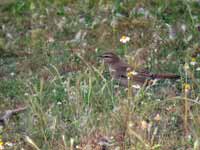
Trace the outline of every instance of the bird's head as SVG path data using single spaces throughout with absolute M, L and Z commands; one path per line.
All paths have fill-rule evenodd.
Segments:
M 109 64 L 113 64 L 116 63 L 120 61 L 120 59 L 115 53 L 111 52 L 105 52 L 107 53 L 103 53 L 100 57 L 104 60 L 105 63 L 111 65 Z

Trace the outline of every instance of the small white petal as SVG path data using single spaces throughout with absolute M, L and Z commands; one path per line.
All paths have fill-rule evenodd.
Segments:
M 196 66 L 196 62 L 194 61 L 190 62 L 190 64 L 194 66 L 195 64 Z
M 58 103 L 57 101 L 57 105 L 61 105 L 63 103 L 59 101 Z
M 137 72 L 133 70 L 132 72 L 131 70 L 131 74 L 134 75 L 138 75 L 138 72 Z
M 124 36 L 123 35 L 120 39 L 120 42 L 124 44 L 130 41 L 130 37 Z
M 4 144 L 10 147 L 12 147 L 16 144 L 10 142 L 7 142 Z
M 184 24 L 181 25 L 181 29 L 184 33 L 186 30 L 186 25 Z
M 12 34 L 11 33 L 7 33 L 6 36 L 11 39 L 13 38 Z
M 189 69 L 189 65 L 186 63 L 185 62 L 184 68 L 185 70 Z
M 126 37 L 126 42 L 129 42 L 130 41 L 130 37 Z
M 13 76 L 16 74 L 13 72 L 11 72 L 10 75 Z
M 49 37 L 48 40 L 49 43 L 53 43 L 55 41 L 53 37 Z
M 0 145 L 0 150 L 4 150 L 4 146 L 2 145 Z
M 141 87 L 141 86 L 137 84 L 138 85 L 132 85 L 132 87 L 136 89 L 140 89 Z
M 198 67 L 197 66 L 196 71 L 200 71 L 200 67 Z
M 131 122 L 127 125 L 129 125 L 129 127 L 133 127 L 134 124 Z
M 24 93 L 24 96 L 28 96 L 29 94 L 28 93 Z

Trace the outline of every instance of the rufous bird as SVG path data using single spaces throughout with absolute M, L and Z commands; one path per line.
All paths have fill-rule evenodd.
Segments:
M 104 63 L 108 65 L 110 74 L 112 78 L 118 82 L 119 82 L 119 84 L 123 86 L 128 87 L 128 77 L 130 78 L 131 82 L 133 82 L 133 84 L 142 86 L 143 85 L 149 85 L 152 80 L 157 79 L 176 79 L 180 78 L 180 76 L 175 74 L 167 73 L 154 74 L 147 71 L 143 69 L 144 70 L 135 70 L 129 65 L 120 59 L 115 53 L 111 52 L 105 52 L 107 53 L 103 53 L 100 57 L 104 60 Z M 131 76 L 128 76 L 128 74 L 129 72 Z

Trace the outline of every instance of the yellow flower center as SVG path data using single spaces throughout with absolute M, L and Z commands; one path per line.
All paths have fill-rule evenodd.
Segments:
M 4 146 L 2 145 L 4 144 L 2 140 L 0 138 L 0 146 Z
M 194 56 L 191 61 L 192 62 L 196 62 L 196 58 Z
M 121 39 L 121 40 L 125 40 L 127 37 L 126 36 L 122 36 Z
M 186 90 L 190 90 L 191 89 L 190 84 L 185 83 L 184 86 L 185 91 Z

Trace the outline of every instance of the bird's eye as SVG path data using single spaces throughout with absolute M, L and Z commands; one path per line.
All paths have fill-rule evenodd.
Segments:
M 112 58 L 110 56 L 106 55 L 102 56 L 105 58 Z

